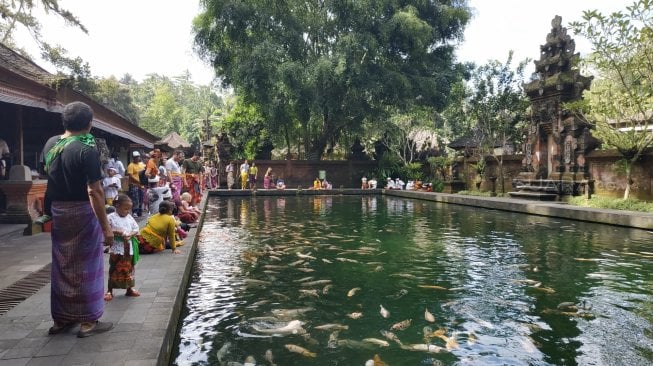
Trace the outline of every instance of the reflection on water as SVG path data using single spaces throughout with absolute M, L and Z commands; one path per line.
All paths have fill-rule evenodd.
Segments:
M 653 253 L 651 232 L 389 197 L 293 196 L 283 197 L 211 198 L 202 232 L 194 272 L 182 321 L 175 364 L 182 365 L 250 364 L 254 358 L 257 365 L 362 365 L 375 357 L 390 365 L 645 365 L 653 363 Z

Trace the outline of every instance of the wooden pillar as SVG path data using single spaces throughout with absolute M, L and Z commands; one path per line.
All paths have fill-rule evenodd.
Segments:
M 18 152 L 17 159 L 17 165 L 24 165 L 24 146 L 23 115 L 23 106 L 18 106 L 16 112 L 16 119 L 17 133 L 16 140 L 18 145 L 17 148 Z

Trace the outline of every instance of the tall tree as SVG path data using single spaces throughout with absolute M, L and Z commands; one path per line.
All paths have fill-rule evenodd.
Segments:
M 645 150 L 653 145 L 653 0 L 637 0 L 625 10 L 606 15 L 594 10 L 584 12 L 582 20 L 569 24 L 573 31 L 586 37 L 592 43 L 593 51 L 584 61 L 588 67 L 595 69 L 599 74 L 600 78 L 592 83 L 591 89 L 585 93 L 585 104 L 576 104 L 576 110 L 585 111 L 581 115 L 596 127 L 593 133 L 605 146 L 616 149 L 623 157 L 620 162 L 625 171 L 627 183 L 623 198 L 628 198 L 633 183 L 632 174 L 632 165 L 640 159 Z
M 465 133 L 476 143 L 480 165 L 484 167 L 485 158 L 494 159 L 498 164 L 498 175 L 500 187 L 503 193 L 505 187 L 503 167 L 503 156 L 510 147 L 519 144 L 525 123 L 528 117 L 527 110 L 529 103 L 521 88 L 524 78 L 523 74 L 525 67 L 530 60 L 526 59 L 513 66 L 513 51 L 510 51 L 505 63 L 495 60 L 490 60 L 487 64 L 479 66 L 471 72 L 469 81 L 464 89 L 458 91 L 458 97 L 464 97 L 463 106 L 456 108 L 463 113 L 456 118 L 470 129 Z M 497 155 L 496 148 L 501 148 L 501 153 Z
M 319 159 L 330 141 L 337 141 L 343 131 L 360 126 L 366 117 L 381 115 L 391 106 L 405 108 L 420 104 L 441 109 L 457 69 L 453 66 L 453 41 L 461 38 L 470 16 L 466 0 L 412 1 L 380 0 L 341 1 L 319 1 L 203 0 L 204 11 L 194 20 L 195 41 L 201 53 L 210 59 L 223 82 L 232 85 L 245 102 L 259 105 L 268 122 L 274 123 L 281 132 L 298 122 L 307 158 Z

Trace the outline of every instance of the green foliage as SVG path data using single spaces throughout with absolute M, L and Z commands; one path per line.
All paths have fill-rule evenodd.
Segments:
M 230 137 L 230 141 L 234 148 L 232 154 L 237 158 L 254 159 L 261 146 L 269 139 L 269 134 L 262 115 L 256 105 L 243 103 L 242 99 L 238 99 L 235 105 L 228 115 L 225 116 L 223 126 L 228 132 Z
M 582 20 L 570 24 L 573 31 L 586 37 L 592 45 L 594 51 L 582 61 L 588 67 L 599 73 L 600 77 L 585 94 L 586 102 L 573 105 L 569 107 L 595 127 L 593 135 L 602 141 L 604 146 L 618 150 L 624 157 L 627 163 L 626 172 L 629 183 L 624 194 L 624 198 L 628 197 L 630 190 L 631 166 L 641 155 L 645 149 L 653 146 L 653 133 L 650 129 L 653 123 L 653 0 L 639 0 L 626 7 L 625 12 L 620 11 L 605 15 L 597 11 L 585 11 Z
M 195 41 L 201 53 L 210 60 L 224 83 L 233 86 L 246 103 L 256 104 L 271 130 L 283 133 L 288 147 L 290 138 L 300 138 L 308 157 L 319 158 L 328 144 L 334 145 L 345 135 L 359 130 L 366 117 L 373 120 L 386 114 L 389 105 L 399 109 L 420 105 L 443 109 L 450 86 L 458 78 L 458 71 L 453 65 L 453 41 L 460 39 L 470 15 L 465 2 L 437 1 L 398 2 L 391 0 L 373 1 L 369 0 L 353 1 L 314 2 L 299 1 L 269 2 L 257 0 L 205 0 L 204 11 L 194 19 Z
M 412 162 L 407 164 L 406 164 L 405 168 L 406 174 L 405 174 L 408 179 L 415 180 L 420 180 L 423 178 L 422 163 L 416 162 Z
M 50 44 L 42 38 L 42 23 L 33 12 L 40 7 L 46 14 L 61 18 L 68 25 L 76 28 L 87 34 L 87 29 L 73 13 L 59 6 L 59 0 L 0 0 L 0 43 L 11 48 L 16 49 L 29 59 L 27 52 L 21 49 L 21 45 L 15 44 L 14 35 L 21 28 L 31 35 L 41 52 L 41 56 L 55 67 L 59 77 L 55 84 L 67 83 L 79 90 L 87 91 L 93 86 L 87 82 L 90 78 L 90 66 L 80 58 L 68 56 L 66 50 L 62 46 Z
M 140 111 L 140 117 L 139 126 L 157 136 L 162 137 L 174 130 L 197 147 L 202 142 L 211 139 L 207 134 L 207 122 L 212 134 L 219 132 L 212 128 L 219 118 L 222 101 L 209 86 L 198 86 L 191 82 L 189 72 L 172 78 L 156 74 L 152 74 L 140 83 L 130 84 L 133 99 Z
M 468 100 L 468 113 L 476 123 L 474 127 L 482 155 L 494 156 L 494 148 L 505 146 L 508 142 L 517 143 L 521 140 L 523 128 L 529 117 L 526 111 L 529 103 L 522 91 L 521 86 L 524 80 L 524 68 L 530 60 L 522 60 L 514 70 L 512 64 L 513 51 L 510 51 L 506 62 L 502 63 L 496 60 L 492 60 L 473 71 L 471 80 L 472 90 Z
M 489 191 L 471 190 L 473 191 L 465 190 L 464 191 L 460 191 L 456 194 L 472 196 L 487 197 L 505 197 L 508 195 L 503 193 L 499 192 L 498 192 L 494 195 Z
M 578 206 L 587 207 L 606 209 L 611 209 L 644 212 L 653 212 L 653 203 L 639 200 L 633 198 L 623 199 L 608 197 L 602 197 L 595 195 L 590 199 L 581 196 L 571 197 L 566 201 L 570 204 Z
M 102 79 L 93 79 L 94 87 L 89 93 L 93 98 L 123 116 L 130 121 L 137 124 L 139 120 L 139 112 L 133 101 L 129 85 L 119 82 L 114 76 Z
M 431 177 L 443 181 L 448 179 L 448 171 L 453 161 L 453 159 L 449 157 L 445 156 L 439 156 L 435 157 L 428 157 L 427 160 L 431 173 Z M 440 176 L 436 177 L 436 174 Z
M 444 181 L 439 179 L 436 179 L 430 182 L 432 183 L 432 188 L 434 192 L 442 192 L 444 189 L 445 183 Z
M 400 175 L 402 167 L 402 163 L 396 155 L 390 154 L 384 154 L 378 161 L 378 168 L 374 174 L 379 182 L 384 182 L 387 178 Z

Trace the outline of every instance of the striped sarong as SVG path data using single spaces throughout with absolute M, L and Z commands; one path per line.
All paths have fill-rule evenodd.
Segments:
M 103 233 L 89 201 L 66 202 L 62 201 L 54 201 L 52 205 L 52 234 L 51 307 L 51 313 L 53 320 L 60 323 L 81 322 L 92 322 L 99 319 L 102 315 L 104 310 L 104 280 Z

